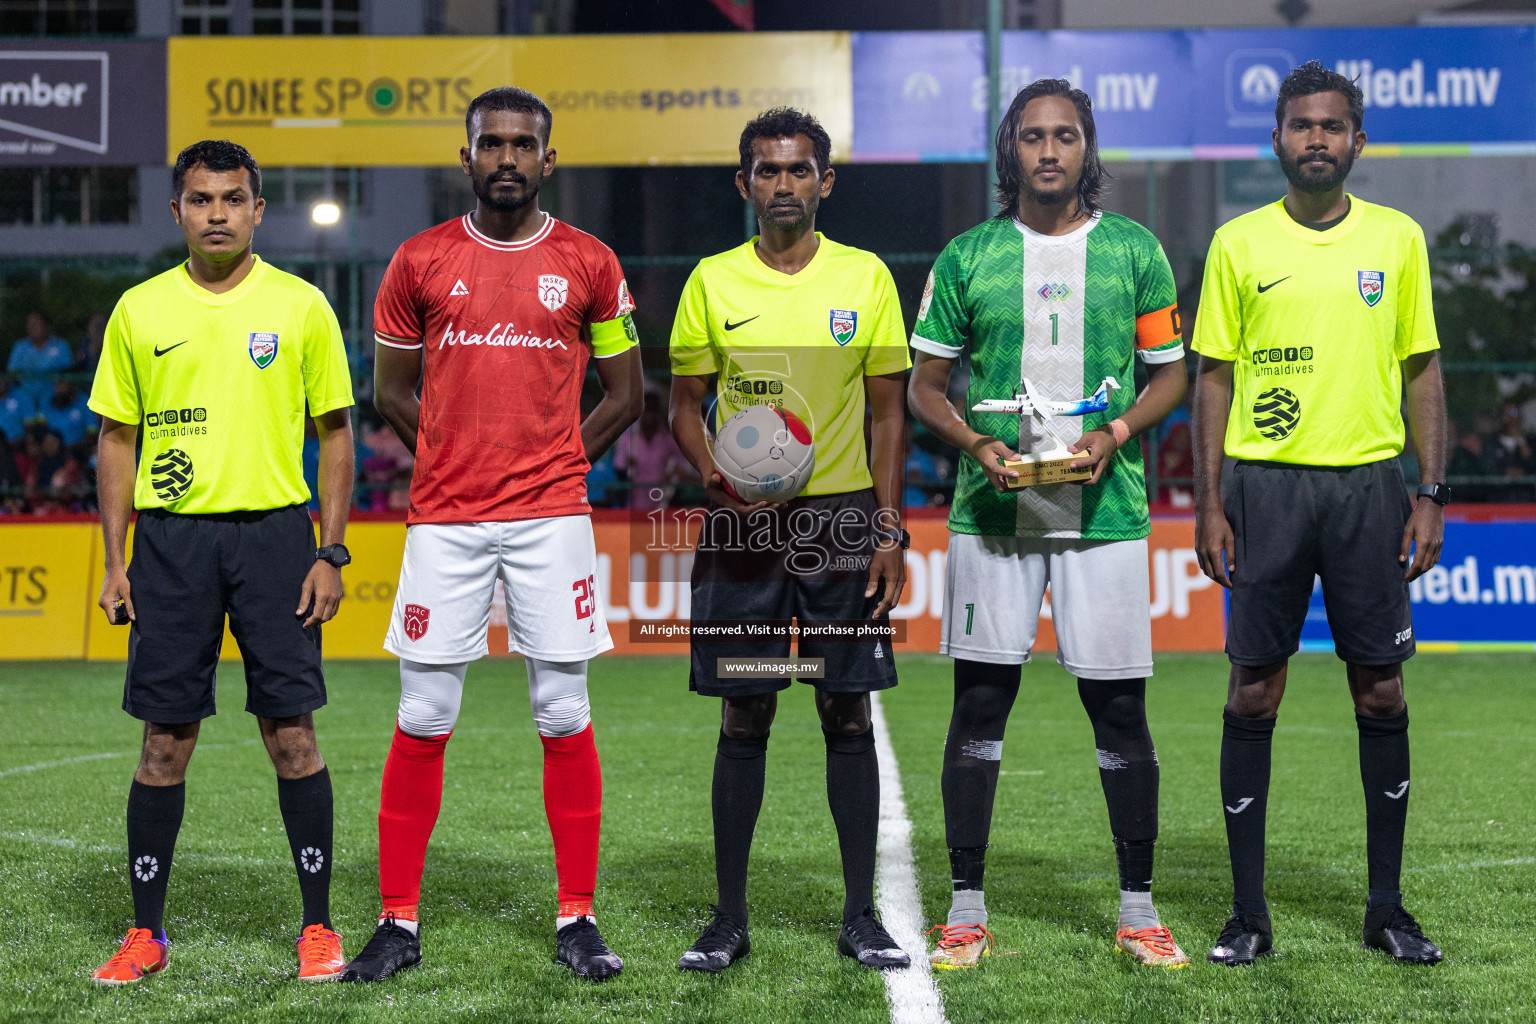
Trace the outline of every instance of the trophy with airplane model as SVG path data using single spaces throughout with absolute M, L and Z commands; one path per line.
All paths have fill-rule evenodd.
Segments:
M 1032 416 L 1038 432 L 1055 445 L 1049 449 L 1021 454 L 1019 460 L 1003 462 L 1003 469 L 1017 470 L 1020 476 L 1006 482 L 1010 489 L 1047 484 L 1088 480 L 1092 474 L 1091 468 L 1072 469 L 1070 463 L 1083 457 L 1083 453 L 1071 453 L 1067 444 L 1055 430 L 1052 421 L 1055 416 L 1077 416 L 1106 411 L 1109 405 L 1109 392 L 1121 387 L 1113 377 L 1105 377 L 1092 396 L 1072 401 L 1058 402 L 1046 400 L 1032 382 L 1026 377 L 1012 399 L 988 399 L 973 405 L 973 411 Z

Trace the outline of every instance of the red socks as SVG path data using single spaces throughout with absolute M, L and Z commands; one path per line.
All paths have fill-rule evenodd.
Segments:
M 597 870 L 601 816 L 602 777 L 592 726 L 588 724 L 580 733 L 565 737 L 540 736 L 544 749 L 544 794 L 546 811 L 554 844 L 560 913 L 564 916 L 568 907 L 577 914 L 590 914 Z
M 443 760 L 449 734 L 423 739 L 408 735 L 397 727 L 384 770 L 379 815 L 379 878 L 383 910 L 405 920 L 416 920 L 426 848 L 440 810 L 443 788 Z M 597 872 L 602 794 L 601 770 L 591 724 L 580 733 L 566 737 L 540 737 L 544 750 L 544 799 L 555 851 L 559 903 L 564 916 L 590 914 Z
M 416 920 L 426 848 L 442 804 L 444 751 L 451 733 L 423 739 L 405 733 L 397 726 L 384 769 L 379 814 L 379 869 L 380 891 L 384 911 L 405 920 Z

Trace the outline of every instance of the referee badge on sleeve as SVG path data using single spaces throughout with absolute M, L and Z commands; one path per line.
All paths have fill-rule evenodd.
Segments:
M 278 351 L 279 337 L 277 333 L 263 332 L 251 332 L 249 336 L 248 352 L 252 360 L 258 369 L 265 369 L 274 361 Z
M 1359 294 L 1369 307 L 1374 307 L 1380 300 L 1384 291 L 1384 274 L 1379 271 L 1362 270 L 1357 272 Z

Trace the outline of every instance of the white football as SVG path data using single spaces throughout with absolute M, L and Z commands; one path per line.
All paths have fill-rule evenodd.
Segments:
M 731 416 L 719 430 L 714 443 L 714 460 L 730 491 L 747 504 L 762 501 L 786 503 L 801 492 L 809 481 L 814 470 L 815 452 L 810 430 L 797 415 L 766 404 L 760 404 L 745 408 Z

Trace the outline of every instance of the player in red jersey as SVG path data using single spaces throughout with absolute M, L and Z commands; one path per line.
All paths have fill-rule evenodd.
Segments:
M 607 245 L 539 210 L 537 192 L 557 160 L 548 143 L 552 114 L 538 96 L 509 86 L 484 92 L 469 104 L 461 162 L 478 200 L 475 212 L 418 234 L 396 250 L 376 300 L 376 407 L 416 456 L 403 564 L 386 649 L 400 657 L 402 694 L 393 742 L 385 765 L 379 815 L 379 873 L 383 910 L 374 937 L 342 974 L 342 980 L 375 981 L 420 962 L 419 898 L 426 847 L 442 801 L 444 749 L 456 722 L 468 663 L 484 656 L 494 583 L 505 584 L 510 651 L 525 655 L 534 718 L 544 747 L 544 798 L 554 845 L 558 892 L 556 960 L 584 978 L 610 978 L 624 966 L 601 939 L 593 917 L 601 805 L 601 775 L 586 689 L 586 661 L 612 647 L 596 585 L 596 555 L 584 482 L 590 464 L 639 416 L 643 376 L 629 294 L 617 259 Z M 579 399 L 590 355 L 604 396 L 584 420 Z

